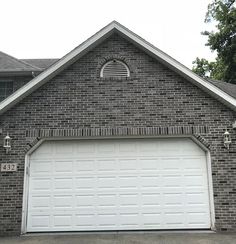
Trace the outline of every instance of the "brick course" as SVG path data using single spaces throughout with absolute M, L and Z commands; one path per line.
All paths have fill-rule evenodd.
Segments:
M 216 100 L 137 48 L 132 44 L 115 34 L 102 43 L 23 100 L 12 108 L 0 116 L 0 126 L 3 130 L 3 137 L 8 131 L 13 139 L 12 151 L 6 155 L 4 149 L 0 146 L 0 162 L 15 162 L 19 164 L 19 172 L 7 173 L 0 172 L 0 235 L 20 234 L 22 210 L 22 204 L 24 169 L 25 152 L 39 139 L 37 135 L 32 136 L 32 131 L 78 130 L 106 130 L 118 128 L 130 129 L 146 128 L 168 128 L 172 127 L 197 128 L 207 128 L 207 130 L 196 133 L 195 136 L 208 145 L 211 153 L 214 197 L 216 221 L 216 227 L 218 231 L 236 231 L 236 138 L 235 133 L 232 129 L 232 123 L 236 118 L 236 114 L 224 105 Z M 117 58 L 123 60 L 131 70 L 131 77 L 126 79 L 104 79 L 99 77 L 100 68 L 104 62 L 111 58 Z M 222 141 L 222 136 L 227 127 L 231 133 L 233 142 L 229 151 L 224 148 Z

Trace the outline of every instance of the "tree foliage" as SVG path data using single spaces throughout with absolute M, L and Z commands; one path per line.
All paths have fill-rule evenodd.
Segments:
M 213 0 L 213 2 L 208 5 L 208 9 L 205 20 L 206 23 L 214 21 L 216 22 L 216 31 L 204 31 L 202 34 L 208 37 L 207 46 L 209 46 L 212 51 L 216 51 L 217 57 L 214 62 L 210 62 L 205 59 L 196 58 L 194 62 L 193 71 L 199 75 L 205 77 L 210 77 L 214 79 L 223 80 L 227 82 L 234 83 L 236 84 L 236 11 L 235 0 Z

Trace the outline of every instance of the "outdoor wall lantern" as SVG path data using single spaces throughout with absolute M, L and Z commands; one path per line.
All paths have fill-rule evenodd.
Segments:
M 8 133 L 7 134 L 4 138 L 3 141 L 3 146 L 5 149 L 7 154 L 11 149 L 11 142 L 12 138 L 10 137 Z
M 225 132 L 224 131 L 223 142 L 224 142 L 224 146 L 229 150 L 230 144 L 232 143 L 230 134 L 227 130 L 227 128 Z

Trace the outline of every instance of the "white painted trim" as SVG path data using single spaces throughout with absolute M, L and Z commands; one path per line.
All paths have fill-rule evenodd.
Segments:
M 207 92 L 214 97 L 228 106 L 236 112 L 236 99 L 232 97 L 217 87 L 198 76 L 186 67 L 171 57 L 126 28 L 117 22 L 113 21 L 94 35 L 70 52 L 50 67 L 29 82 L 24 86 L 19 89 L 14 93 L 2 102 L 0 104 L 0 115 L 6 111 L 46 82 L 75 61 L 81 57 L 87 52 L 100 43 L 112 34 L 112 33 L 117 32 L 121 34 L 125 38 L 129 40 L 159 61 L 163 63 L 176 72 L 183 76 L 188 80 L 194 84 Z
M 28 154 L 26 154 L 25 159 L 24 176 L 24 181 L 23 192 L 22 209 L 22 215 L 21 230 L 21 234 L 27 233 L 26 232 L 27 217 L 28 193 L 28 182 L 29 178 L 27 174 L 27 168 L 29 165 L 29 159 Z
M 213 192 L 214 194 L 213 187 L 212 171 L 211 164 L 211 159 L 210 150 L 196 138 L 192 136 L 190 136 L 192 140 L 202 148 L 206 153 L 206 159 L 207 177 L 208 183 L 209 201 L 209 205 L 211 221 L 211 230 L 213 231 L 217 230 L 215 228 L 215 212 L 214 201 Z
M 54 137 L 44 138 L 40 140 L 26 153 L 25 158 L 24 182 L 23 195 L 22 221 L 21 226 L 21 234 L 27 233 L 27 221 L 28 201 L 29 179 L 27 172 L 27 166 L 29 170 L 30 164 L 30 156 L 42 143 L 46 141 L 71 140 L 93 140 L 126 139 L 143 139 L 154 138 L 158 139 L 163 138 L 188 138 L 201 147 L 206 153 L 206 162 L 208 181 L 209 204 L 211 223 L 211 230 L 215 231 L 215 213 L 213 193 L 212 171 L 211 168 L 211 158 L 209 149 L 192 135 L 157 135 L 153 136 L 120 136 L 98 137 L 65 137 Z
M 30 154 L 40 146 L 45 140 L 46 139 L 42 139 L 26 153 L 25 158 L 24 176 L 23 196 L 22 207 L 22 215 L 21 230 L 21 234 L 25 234 L 27 231 L 27 220 L 28 204 L 28 200 L 29 182 L 29 174 L 26 173 L 29 172 L 30 168 Z
M 211 230 L 216 231 L 215 222 L 215 212 L 214 199 L 213 182 L 212 175 L 211 160 L 211 156 L 209 151 L 208 149 L 207 156 L 207 165 L 208 179 L 209 193 L 210 211 L 212 224 L 211 226 Z

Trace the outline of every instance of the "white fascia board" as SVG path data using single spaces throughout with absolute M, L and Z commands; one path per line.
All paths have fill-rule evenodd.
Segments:
M 18 90 L 6 99 L 0 103 L 0 114 L 4 113 L 7 110 L 13 106 L 25 97 L 34 91 L 72 63 L 112 34 L 116 30 L 127 39 L 127 38 L 136 45 L 137 45 L 147 52 L 152 56 L 161 62 L 165 63 L 169 68 L 174 69 L 178 73 L 183 76 L 191 82 L 203 89 L 207 92 L 214 96 L 235 111 L 236 111 L 236 99 L 230 96 L 229 95 L 213 85 L 209 83 L 195 74 L 190 70 L 157 48 L 123 26 L 117 22 L 113 21 L 80 45 L 74 49 L 54 64 L 49 68 L 40 74 Z

